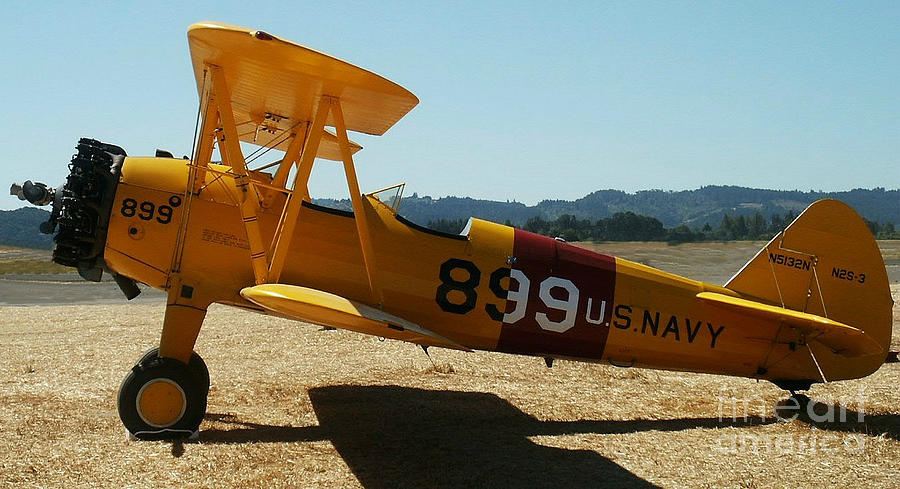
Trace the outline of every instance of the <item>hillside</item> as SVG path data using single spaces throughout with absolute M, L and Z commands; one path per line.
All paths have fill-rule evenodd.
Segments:
M 49 249 L 53 246 L 51 236 L 40 233 L 38 226 L 49 218 L 49 212 L 35 207 L 24 207 L 13 211 L 6 211 L 0 210 L 0 245 L 37 249 Z
M 696 190 L 678 191 L 648 190 L 631 193 L 615 190 L 599 190 L 574 201 L 545 200 L 532 207 L 516 202 L 501 202 L 460 197 L 447 197 L 436 199 L 426 196 L 420 197 L 415 194 L 404 198 L 401 205 L 401 213 L 412 221 L 424 224 L 441 219 L 452 220 L 476 217 L 502 223 L 508 221 L 520 227 L 530 218 L 537 216 L 550 221 L 564 214 L 574 215 L 577 219 L 591 219 L 608 218 L 616 213 L 629 211 L 659 219 L 667 229 L 684 224 L 698 229 L 707 223 L 714 225 L 720 223 L 724 215 L 740 215 L 751 216 L 759 211 L 766 219 L 775 214 L 784 215 L 790 212 L 796 215 L 814 201 L 826 198 L 835 198 L 852 206 L 865 218 L 871 221 L 900 223 L 900 190 L 858 189 L 842 192 L 810 192 L 755 189 L 733 186 L 707 186 Z M 349 209 L 349 200 L 319 199 L 318 204 Z
M 858 189 L 842 192 L 808 192 L 755 189 L 733 186 L 707 186 L 696 190 L 676 191 L 651 190 L 629 193 L 616 190 L 599 190 L 574 201 L 545 200 L 532 207 L 516 202 L 502 202 L 459 197 L 433 198 L 414 194 L 403 199 L 400 209 L 402 215 L 413 221 L 423 225 L 441 220 L 464 220 L 471 216 L 502 223 L 507 221 L 522 228 L 528 219 L 536 217 L 546 220 L 554 220 L 562 215 L 573 215 L 578 219 L 594 220 L 612 217 L 615 213 L 629 211 L 639 215 L 655 217 L 668 229 L 684 224 L 697 229 L 708 223 L 714 227 L 722 221 L 723 216 L 753 216 L 757 211 L 767 219 L 774 215 L 784 216 L 790 212 L 796 215 L 812 202 L 824 198 L 835 198 L 850 204 L 865 218 L 871 221 L 900 224 L 900 190 L 870 189 Z M 38 225 L 47 219 L 48 213 L 41 209 L 28 207 L 12 211 L 0 211 L 0 244 L 13 246 L 48 249 L 52 246 L 50 237 L 39 233 Z M 317 199 L 317 204 L 350 210 L 349 200 Z

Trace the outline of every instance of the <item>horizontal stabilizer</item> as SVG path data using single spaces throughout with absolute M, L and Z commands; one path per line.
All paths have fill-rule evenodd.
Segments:
M 322 325 L 332 326 L 357 332 L 430 346 L 437 346 L 467 351 L 471 351 L 469 348 L 403 319 L 380 310 L 346 298 L 320 290 L 285 284 L 263 284 L 245 288 L 240 291 L 242 297 L 268 310 L 287 317 Z
M 808 336 L 808 341 L 816 341 L 826 346 L 835 352 L 846 357 L 853 357 L 885 353 L 879 343 L 860 329 L 820 316 L 721 294 L 709 292 L 702 292 L 696 295 L 701 300 L 713 306 L 719 307 L 768 320 L 781 321 L 799 330 Z

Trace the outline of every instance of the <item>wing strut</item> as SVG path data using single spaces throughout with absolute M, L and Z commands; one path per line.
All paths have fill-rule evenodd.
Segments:
M 324 103 L 320 100 L 320 103 L 300 157 L 298 173 L 294 179 L 292 191 L 287 197 L 287 201 L 276 228 L 268 273 L 269 283 L 275 283 L 279 282 L 299 215 L 304 196 L 298 190 L 306 188 L 317 151 L 322 138 L 325 123 L 329 111 L 327 106 L 323 108 Z M 291 161 L 283 161 L 282 165 L 292 165 Z
M 206 94 L 206 106 L 203 111 L 202 122 L 197 143 L 197 151 L 192 163 L 194 167 L 195 175 L 192 181 L 191 191 L 193 195 L 198 195 L 205 181 L 206 175 L 206 169 L 212 157 L 214 147 L 216 140 L 216 134 L 218 126 L 218 110 L 217 105 L 214 100 L 215 96 L 213 92 L 212 81 L 211 79 Z
M 303 124 L 303 136 L 300 137 L 300 131 L 292 133 L 291 137 L 291 141 L 282 161 L 273 178 L 272 186 L 284 188 L 286 185 L 290 170 L 293 168 L 295 162 L 297 162 L 304 144 L 308 136 L 310 124 L 308 121 Z
M 243 156 L 232 104 L 232 97 L 223 69 L 209 63 L 206 67 L 208 82 L 206 96 L 206 106 L 201 108 L 202 120 L 197 142 L 197 151 L 192 162 L 184 211 L 186 216 L 191 199 L 202 191 L 208 172 L 222 173 L 209 167 L 214 145 L 218 145 L 219 151 L 233 178 L 240 210 L 250 249 L 251 263 L 256 285 L 280 281 L 304 200 L 309 200 L 308 184 L 315 160 L 320 154 L 320 147 L 325 139 L 333 145 L 336 139 L 344 169 L 355 217 L 355 222 L 372 303 L 381 306 L 383 298 L 375 276 L 375 257 L 365 204 L 359 186 L 352 155 L 358 147 L 349 140 L 340 96 L 319 95 L 312 121 L 297 124 L 291 130 L 291 141 L 270 186 L 260 183 L 261 187 L 286 192 L 286 200 L 271 243 L 264 243 L 258 222 L 261 204 L 261 197 Z M 183 238 L 173 264 L 172 273 L 180 272 L 180 259 L 183 243 Z M 286 186 L 289 174 L 296 162 L 298 171 L 289 191 Z M 330 118 L 335 130 L 334 136 L 324 129 Z
M 217 110 L 212 100 L 212 92 L 208 70 L 204 74 L 200 98 L 200 109 L 197 116 L 201 118 L 199 122 L 199 130 L 196 135 L 195 148 L 192 152 L 191 159 L 188 170 L 188 180 L 182 206 L 182 217 L 178 232 L 169 275 L 167 279 L 167 288 L 176 282 L 175 275 L 180 275 L 185 243 L 187 238 L 188 226 L 194 196 L 198 195 L 205 181 L 207 166 L 211 159 L 215 138 L 215 132 L 218 123 Z
M 332 114 L 338 139 L 355 216 L 355 222 L 360 242 L 365 267 L 371 293 L 376 304 L 380 307 L 383 305 L 383 298 L 375 280 L 374 272 L 375 266 L 375 258 L 371 240 L 366 212 L 359 187 L 340 101 L 336 98 L 331 98 Z
M 373 302 L 380 306 L 383 302 L 380 290 L 375 279 L 375 258 L 366 213 L 358 183 L 349 140 L 339 97 L 324 95 L 320 97 L 314 121 L 307 137 L 305 146 L 301 154 L 298 171 L 293 184 L 293 188 L 283 212 L 276 231 L 268 274 L 269 282 L 274 283 L 279 282 L 303 200 L 308 198 L 308 184 L 318 147 L 324 132 L 325 122 L 330 114 L 334 124 L 346 176 L 369 287 Z M 290 160 L 286 158 L 284 163 L 290 164 Z
M 250 185 L 251 180 L 241 148 L 230 100 L 231 98 L 225 78 L 220 68 L 211 65 L 214 98 L 212 100 L 217 107 L 222 130 L 216 133 L 219 147 L 222 158 L 235 174 L 234 183 L 237 189 L 241 214 L 250 247 L 251 262 L 256 284 L 267 283 L 268 265 L 266 253 L 258 223 L 258 216 L 260 204 L 258 194 L 254 186 Z

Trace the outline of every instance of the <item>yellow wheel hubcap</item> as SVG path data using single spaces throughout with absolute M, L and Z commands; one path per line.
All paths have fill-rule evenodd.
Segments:
M 180 386 L 169 378 L 152 379 L 144 385 L 137 394 L 136 403 L 137 411 L 141 419 L 150 426 L 161 428 L 173 425 L 183 416 L 186 406 L 186 395 Z

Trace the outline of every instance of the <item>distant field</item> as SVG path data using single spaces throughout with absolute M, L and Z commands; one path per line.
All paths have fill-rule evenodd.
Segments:
M 159 296 L 149 303 L 0 307 L 0 454 L 0 480 L 4 487 L 345 487 L 349 488 L 444 487 L 588 488 L 599 487 L 896 487 L 900 476 L 900 365 L 888 365 L 866 379 L 815 386 L 810 395 L 827 406 L 848 408 L 846 420 L 832 423 L 805 418 L 784 423 L 773 420 L 771 407 L 786 394 L 769 383 L 718 376 L 654 371 L 561 361 L 548 370 L 541 359 L 481 352 L 467 353 L 431 348 L 432 363 L 417 346 L 340 331 L 321 331 L 318 327 L 218 306 L 212 307 L 196 348 L 208 363 L 213 377 L 208 412 L 196 443 L 127 442 L 116 413 L 117 385 L 140 354 L 158 340 L 165 300 Z M 596 245 L 604 251 L 696 278 L 712 279 L 729 275 L 758 250 L 759 243 L 682 245 L 617 243 Z M 900 308 L 894 306 L 894 350 L 900 345 Z M 749 417 L 732 419 L 738 400 L 748 400 Z M 892 285 L 894 301 L 900 300 L 900 284 Z M 898 253 L 897 243 L 891 243 L 885 254 Z M 79 289 L 96 294 L 91 283 Z
M 581 242 L 577 244 L 599 252 L 609 254 L 698 280 L 719 284 L 723 284 L 764 246 L 767 242 L 732 241 L 734 242 L 713 242 L 687 243 L 675 246 L 657 242 L 618 242 L 596 243 Z M 900 240 L 882 240 L 878 242 L 888 273 L 890 283 L 900 283 Z
M 0 274 L 47 274 L 72 273 L 76 272 L 72 268 L 63 266 L 52 262 L 48 259 L 44 260 L 34 259 L 25 259 L 21 260 L 0 260 Z
M 604 253 L 614 255 L 694 279 L 715 283 L 724 283 L 766 243 L 764 242 L 733 241 L 735 242 L 713 242 L 687 243 L 675 246 L 657 242 L 611 242 L 601 243 L 581 242 L 575 244 Z M 73 269 L 55 264 L 50 261 L 50 250 L 32 250 L 0 246 L 0 274 L 43 274 L 74 273 Z M 900 240 L 884 240 L 879 243 L 888 271 L 891 282 L 900 282 Z
M 759 251 L 766 242 L 733 241 L 735 242 L 719 242 L 687 243 L 675 246 L 659 242 L 617 242 L 595 243 L 580 242 L 575 244 L 603 253 L 612 255 L 697 280 L 720 284 L 725 282 Z
M 0 275 L 5 274 L 45 274 L 74 273 L 74 269 L 56 264 L 51 261 L 51 252 L 47 250 L 39 250 L 16 248 L 4 246 L 0 246 Z

